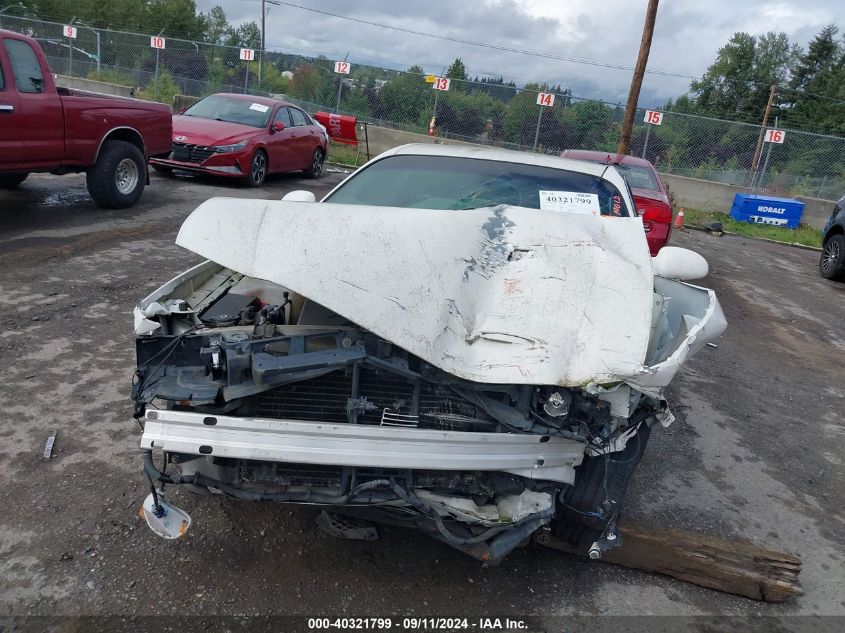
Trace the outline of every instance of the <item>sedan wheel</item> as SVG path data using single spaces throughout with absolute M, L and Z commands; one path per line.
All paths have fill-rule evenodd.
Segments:
M 310 166 L 304 172 L 307 177 L 312 178 L 318 178 L 322 174 L 325 157 L 322 148 L 317 148 L 314 152 Z
M 257 150 L 253 155 L 250 165 L 249 175 L 242 181 L 247 185 L 253 187 L 261 186 L 265 180 L 267 175 L 267 157 L 263 150 Z
M 834 280 L 841 280 L 845 279 L 845 236 L 841 235 L 833 235 L 824 244 L 819 264 L 820 272 L 824 278 Z

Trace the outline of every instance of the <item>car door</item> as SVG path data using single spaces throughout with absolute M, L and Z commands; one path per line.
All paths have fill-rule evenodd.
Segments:
M 14 80 L 3 50 L 0 45 L 0 168 L 18 164 L 18 157 L 15 150 L 21 141 L 19 133 L 15 128 L 14 119 L 15 112 L 19 112 L 19 106 L 17 94 L 14 88 Z
M 305 169 L 309 167 L 311 163 L 311 159 L 316 140 L 314 133 L 309 124 L 307 116 L 298 108 L 291 106 L 290 111 L 295 133 L 292 144 L 293 148 L 293 165 L 290 169 Z
M 0 158 L 0 162 L 31 169 L 41 166 L 59 165 L 64 158 L 64 120 L 61 100 L 56 92 L 46 92 L 46 84 L 38 57 L 30 44 L 22 40 L 6 37 L 3 41 L 4 90 L 0 94 L 0 115 L 0 143 L 14 147 L 13 152 L 3 151 L 5 158 Z
M 280 106 L 275 114 L 270 125 L 271 133 L 267 146 L 270 167 L 270 171 L 275 173 L 293 170 L 293 141 L 292 136 L 295 131 L 292 127 L 290 114 L 287 106 Z M 276 123 L 280 123 L 285 127 L 280 131 L 273 131 Z

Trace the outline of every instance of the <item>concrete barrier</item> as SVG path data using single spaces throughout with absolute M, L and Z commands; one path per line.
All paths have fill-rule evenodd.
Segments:
M 177 113 L 199 101 L 200 97 L 198 97 L 187 95 L 175 95 L 173 98 L 173 102 L 171 106 L 174 113 Z
M 672 192 L 676 207 L 683 207 L 714 212 L 729 213 L 736 193 L 754 193 L 750 187 L 742 187 L 670 174 L 661 174 L 662 179 Z M 834 206 L 834 201 L 800 196 L 794 197 L 804 202 L 805 206 L 801 222 L 817 229 L 822 229 L 829 218 Z
M 87 79 L 83 78 L 60 75 L 55 75 L 55 82 L 58 87 L 72 90 L 76 90 L 129 98 L 133 96 L 133 88 L 126 86 Z
M 410 143 L 436 143 L 451 144 L 472 145 L 472 144 L 460 141 L 435 137 L 417 133 L 370 125 L 367 129 L 370 155 L 375 156 L 389 149 L 402 145 Z

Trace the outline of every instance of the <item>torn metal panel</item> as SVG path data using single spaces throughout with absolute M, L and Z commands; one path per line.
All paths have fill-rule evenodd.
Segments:
M 649 363 L 638 376 L 627 378 L 629 384 L 644 393 L 654 395 L 659 394 L 662 388 L 668 385 L 689 356 L 720 336 L 727 328 L 727 322 L 713 290 L 655 276 L 654 281 L 655 291 L 667 299 L 660 307 L 662 312 L 655 336 L 660 338 L 654 348 L 653 357 L 649 356 Z
M 649 338 L 652 309 L 652 268 L 640 219 L 572 215 L 505 206 L 463 211 L 444 211 L 217 198 L 200 205 L 183 224 L 176 243 L 240 273 L 288 287 L 453 375 L 480 383 L 580 385 L 616 382 L 641 373 Z

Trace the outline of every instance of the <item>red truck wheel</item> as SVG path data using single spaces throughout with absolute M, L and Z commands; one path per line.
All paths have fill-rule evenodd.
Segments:
M 143 154 L 136 146 L 126 141 L 110 140 L 104 144 L 96 163 L 87 173 L 87 186 L 90 196 L 101 206 L 107 208 L 125 208 L 131 206 L 141 197 L 145 184 L 145 163 Z
M 15 187 L 24 181 L 27 177 L 29 173 L 24 173 L 20 174 L 14 174 L 0 175 L 0 188 L 5 189 L 10 189 Z

